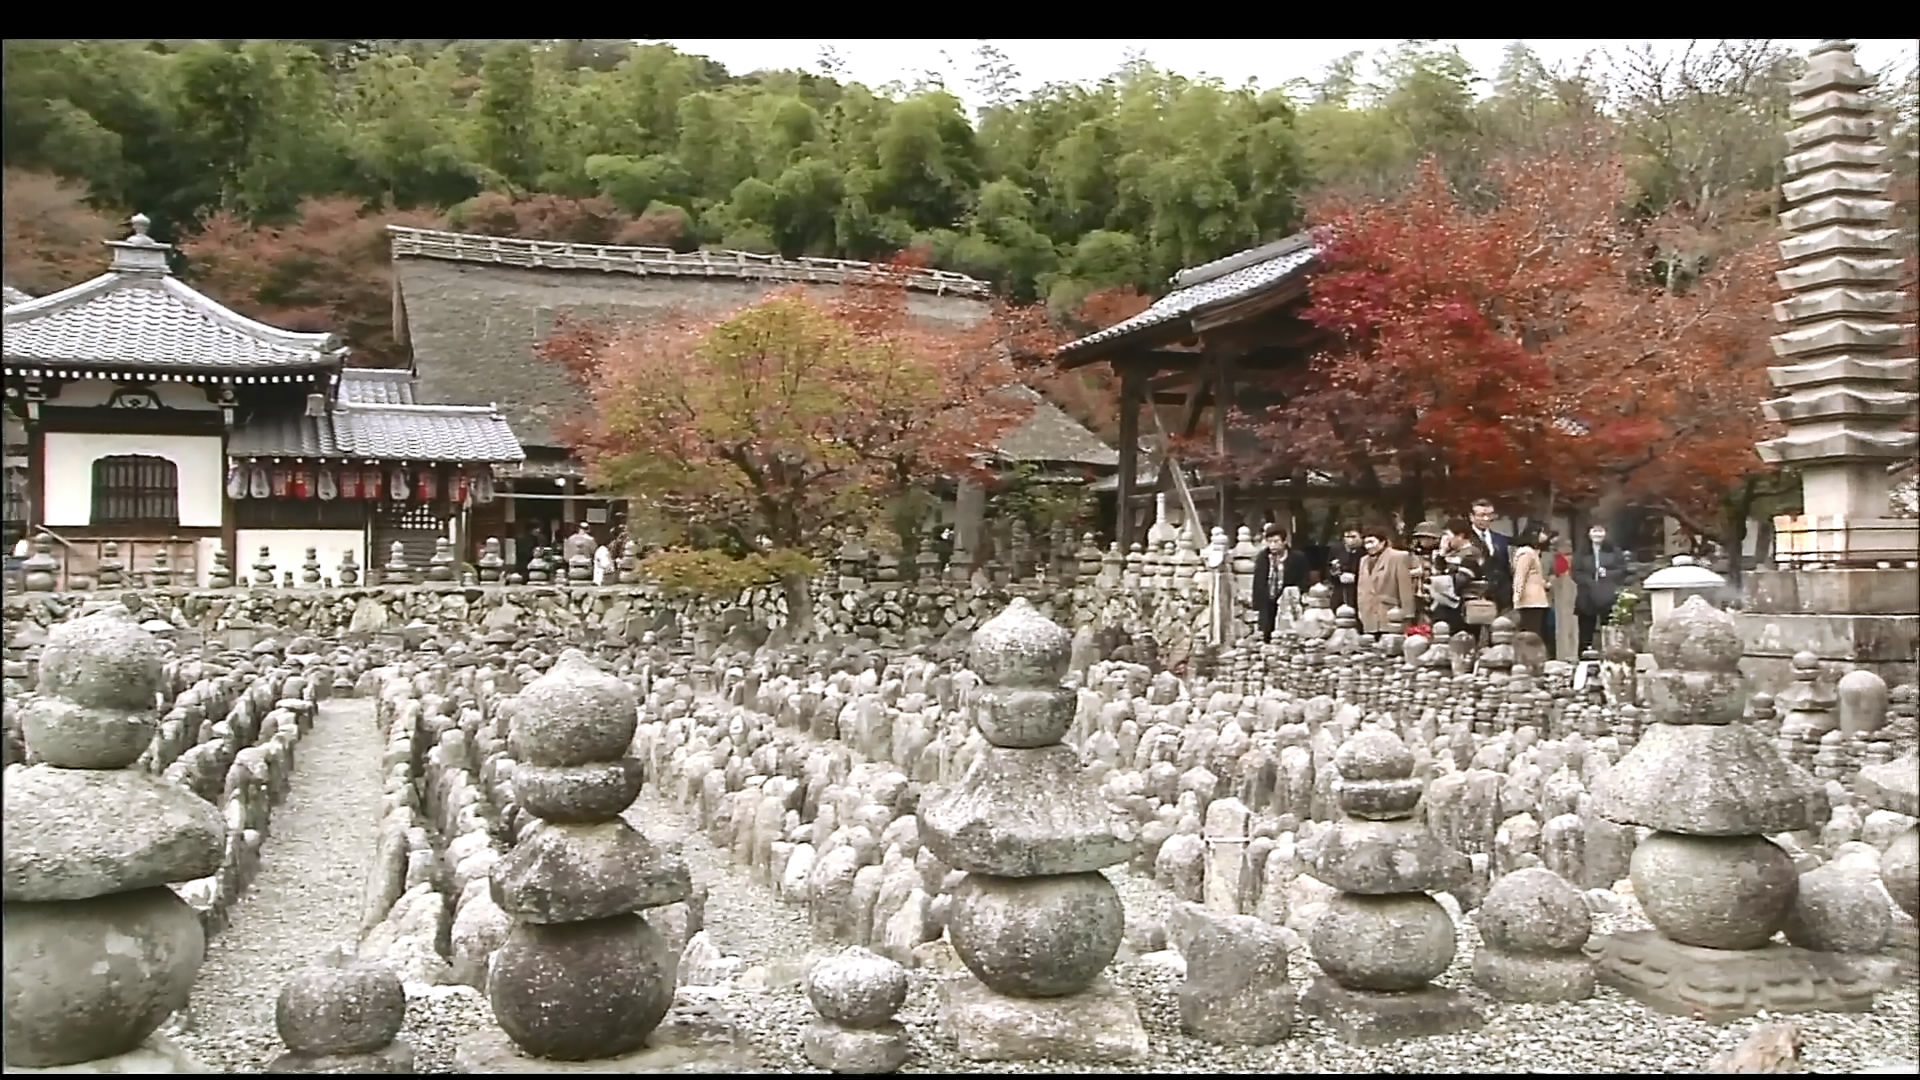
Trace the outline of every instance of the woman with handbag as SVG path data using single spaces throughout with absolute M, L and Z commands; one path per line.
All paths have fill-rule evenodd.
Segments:
M 1470 600 L 1481 595 L 1484 589 L 1480 574 L 1483 557 L 1471 539 L 1471 527 L 1465 520 L 1455 518 L 1446 523 L 1437 552 L 1435 568 L 1428 581 L 1428 596 L 1432 624 L 1445 623 L 1453 634 L 1459 632 L 1471 625 L 1465 611 Z

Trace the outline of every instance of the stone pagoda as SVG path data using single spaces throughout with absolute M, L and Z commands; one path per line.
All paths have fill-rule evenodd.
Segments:
M 1794 469 L 1801 481 L 1804 517 L 1798 530 L 1782 531 L 1777 542 L 1781 566 L 1754 574 L 1744 636 L 1750 671 L 1762 691 L 1775 692 L 1787 677 L 1784 660 L 1799 642 L 1829 642 L 1821 658 L 1874 669 L 1893 685 L 1910 679 L 1920 628 L 1913 565 L 1920 542 L 1915 520 L 1890 517 L 1888 469 L 1915 458 L 1917 435 L 1902 428 L 1916 409 L 1916 358 L 1896 356 L 1905 334 L 1893 200 L 1888 199 L 1890 151 L 1879 136 L 1869 76 L 1856 63 L 1851 42 L 1829 39 L 1813 50 L 1806 74 L 1794 84 L 1784 195 L 1790 207 L 1780 218 L 1789 236 L 1779 244 L 1787 266 L 1777 277 L 1788 298 L 1775 304 L 1775 318 L 1785 326 L 1772 340 L 1779 361 L 1768 373 L 1781 395 L 1763 405 L 1768 417 L 1786 426 L 1785 434 L 1756 446 L 1763 460 Z
M 6 829 L 4 888 L 5 1071 L 120 1072 L 206 1072 L 157 1032 L 167 1017 L 186 1006 L 206 949 L 200 915 L 169 886 L 218 872 L 228 832 L 220 810 L 193 792 L 136 767 L 160 725 L 154 704 L 162 685 L 163 653 L 160 643 L 122 610 L 97 613 L 52 627 L 40 663 L 38 694 L 27 701 L 21 717 L 27 742 L 40 762 L 9 773 L 4 790 Z
M 485 1030 L 458 1047 L 455 1068 L 462 1072 L 653 1071 L 643 1053 L 673 1002 L 677 957 L 642 912 L 686 899 L 692 893 L 688 867 L 676 856 L 656 846 L 621 817 L 642 789 L 642 764 L 628 753 L 638 722 L 637 698 L 625 683 L 600 671 L 578 649 L 568 649 L 546 674 L 521 689 L 509 728 L 514 792 L 523 810 L 539 820 L 495 867 L 491 883 L 494 900 L 513 920 L 513 927 L 493 961 L 486 987 L 494 1016 L 512 1047 Z
M 968 875 L 952 895 L 947 930 L 956 954 L 973 976 L 944 983 L 943 1019 L 963 1057 L 985 1061 L 1036 1059 L 1125 1062 L 1145 1057 L 1147 1038 L 1131 996 L 1101 975 L 1121 945 L 1124 917 L 1120 896 L 1101 870 L 1130 860 L 1137 846 L 1130 830 L 1110 812 L 1072 747 L 1062 742 L 1075 717 L 1077 694 L 1061 683 L 1070 663 L 1071 635 L 1020 598 L 977 630 L 972 639 L 970 665 L 983 682 L 974 699 L 974 724 L 987 743 L 957 785 L 928 789 L 918 806 L 924 845 L 945 864 Z
M 1822 785 L 1786 760 L 1742 719 L 1746 695 L 1735 618 L 1696 596 L 1652 626 L 1648 646 L 1658 666 L 1652 686 L 1653 722 L 1634 748 L 1596 782 L 1593 809 L 1604 820 L 1655 830 L 1632 853 L 1629 878 L 1654 930 L 1616 933 L 1598 941 L 1598 975 L 1603 982 L 1660 1010 L 1722 1022 L 1761 1012 L 1866 1011 L 1890 974 L 1886 960 L 1807 950 L 1773 940 L 1794 908 L 1800 880 L 1792 857 L 1768 836 L 1821 828 L 1831 811 Z

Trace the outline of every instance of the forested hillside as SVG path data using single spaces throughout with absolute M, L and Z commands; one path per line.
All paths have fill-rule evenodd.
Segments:
M 98 240 L 136 208 L 154 218 L 156 235 L 184 243 L 188 273 L 233 302 L 287 322 L 346 327 L 364 351 L 387 353 L 381 225 L 396 220 L 547 238 L 879 259 L 916 246 L 936 265 L 991 279 L 1017 300 L 1043 299 L 1063 314 L 1094 290 L 1123 285 L 1153 294 L 1173 271 L 1285 234 L 1301 224 L 1315 193 L 1384 194 L 1400 190 L 1423 155 L 1438 153 L 1455 182 L 1471 189 L 1478 164 L 1504 151 L 1546 146 L 1570 126 L 1604 119 L 1628 140 L 1647 213 L 1680 200 L 1709 218 L 1774 189 L 1785 119 L 1783 87 L 1802 61 L 1764 43 L 1744 43 L 1661 66 L 1640 57 L 1614 57 L 1606 79 L 1585 71 L 1551 72 L 1518 47 L 1498 72 L 1476 73 L 1451 49 L 1411 42 L 1382 57 L 1348 57 L 1317 83 L 1251 93 L 1133 63 L 1097 85 L 1058 85 L 1021 97 L 1005 57 L 981 48 L 974 96 L 988 103 L 976 118 L 940 86 L 874 89 L 807 70 L 737 73 L 664 45 L 598 41 L 6 41 L 5 49 L 6 278 L 33 293 L 68 284 L 99 267 Z M 1912 109 L 1911 82 L 1884 89 Z

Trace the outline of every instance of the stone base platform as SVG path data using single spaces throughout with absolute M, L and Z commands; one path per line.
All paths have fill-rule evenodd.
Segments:
M 1431 985 L 1418 990 L 1393 993 L 1351 990 L 1324 976 L 1316 976 L 1299 1000 L 1301 1011 L 1322 1021 L 1347 1043 L 1357 1046 L 1377 1046 L 1406 1039 L 1470 1031 L 1484 1026 L 1486 1019 L 1468 996 L 1450 988 Z
M 414 1058 L 412 1047 L 403 1039 L 398 1039 L 382 1050 L 367 1053 L 314 1055 L 290 1052 L 278 1055 L 264 1071 L 269 1074 L 313 1074 L 328 1075 L 351 1074 L 407 1074 L 413 1072 Z
M 455 1072 L 485 1074 L 681 1074 L 748 1073 L 762 1071 L 758 1060 L 750 1050 L 732 1047 L 690 1046 L 667 1043 L 655 1045 L 618 1057 L 586 1061 L 566 1062 L 541 1059 L 523 1054 L 500 1029 L 491 1027 L 465 1039 L 456 1047 L 453 1064 Z
M 1763 1011 L 1776 1013 L 1869 1011 L 1876 995 L 1891 985 L 1898 963 L 1885 958 L 1822 953 L 1777 943 L 1746 951 L 1710 949 L 1674 943 L 1650 929 L 1605 936 L 1589 946 L 1601 982 L 1651 1007 L 1671 1014 L 1696 1016 L 1714 1024 L 1745 1018 Z
M 667 1017 L 652 1034 L 646 1047 L 617 1057 L 573 1062 L 545 1060 L 524 1054 L 501 1029 L 491 1026 L 461 1041 L 454 1053 L 454 1071 L 463 1073 L 606 1074 L 629 1073 L 701 1074 L 716 1073 L 751 1073 L 765 1071 L 726 1004 L 693 988 L 681 988 Z
M 1013 1061 L 1052 1060 L 1091 1063 L 1123 1064 L 1144 1060 L 1148 1053 L 1148 1039 L 1131 996 L 1102 975 L 1083 992 L 1060 998 L 1026 999 L 1009 997 L 990 990 L 973 977 L 965 976 L 945 982 L 941 987 L 942 1025 L 954 1038 L 959 1055 L 973 1061 Z
M 203 1065 L 164 1036 L 155 1033 L 134 1050 L 111 1057 L 68 1065 L 35 1068 L 6 1065 L 2 1071 L 6 1074 L 110 1074 L 177 1073 L 210 1074 L 220 1071 Z

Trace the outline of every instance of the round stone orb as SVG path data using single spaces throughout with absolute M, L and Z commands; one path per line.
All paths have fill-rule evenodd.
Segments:
M 1649 628 L 1648 648 L 1662 670 L 1736 673 L 1743 648 L 1733 613 L 1718 609 L 1696 594 Z
M 516 759 L 538 766 L 574 766 L 617 761 L 626 754 L 638 724 L 638 703 L 633 690 L 620 680 L 599 670 L 578 649 L 568 649 L 544 675 L 524 686 L 511 713 L 509 744 Z
M 1425 893 L 1366 896 L 1342 892 L 1334 894 L 1325 911 L 1313 924 L 1309 937 L 1310 954 L 1326 974 L 1342 986 L 1355 990 L 1400 991 L 1418 989 L 1446 971 L 1455 954 L 1455 927 L 1444 907 Z
M 279 993 L 275 1010 L 276 1028 L 282 1042 L 293 1052 L 316 1055 L 369 1053 L 383 1049 L 399 1034 L 405 1020 L 406 998 L 400 977 L 387 965 L 337 961 L 296 971 Z
M 974 720 L 983 737 L 992 745 L 1005 748 L 1036 748 L 1054 745 L 1062 741 L 1072 725 L 1077 710 L 1077 697 L 1073 691 L 1062 688 L 1029 688 L 986 685 L 978 688 L 974 701 Z
M 37 1068 L 76 1064 L 132 1051 L 187 1001 L 204 956 L 205 938 L 198 913 L 165 885 L 77 901 L 5 903 L 4 909 L 4 1055 L 7 1066 Z
M 1892 915 L 1873 877 L 1860 870 L 1830 862 L 1800 875 L 1795 900 L 1783 927 L 1786 938 L 1794 946 L 1822 952 L 1858 954 L 1878 953 L 1891 929 Z
M 852 946 L 813 965 L 805 975 L 805 990 L 814 1008 L 825 1019 L 853 1028 L 872 1029 L 890 1022 L 905 1000 L 909 986 L 906 970 L 899 963 L 859 946 Z
M 1731 950 L 1757 949 L 1768 943 L 1794 904 L 1799 879 L 1791 856 L 1763 836 L 1706 837 L 1654 832 L 1636 847 L 1630 861 L 1629 878 L 1651 924 L 1669 939 L 1686 945 Z
M 1553 871 L 1540 867 L 1530 867 L 1511 872 L 1494 883 L 1484 898 L 1476 921 L 1485 944 L 1501 951 L 1526 954 L 1579 952 L 1591 934 L 1591 916 L 1581 893 Z
M 514 767 L 512 781 L 515 798 L 524 810 L 547 821 L 559 823 L 595 823 L 613 819 L 634 802 L 643 784 L 643 766 L 639 760 L 629 756 L 613 762 L 572 766 L 542 766 L 518 764 Z
M 676 962 L 663 938 L 638 913 L 582 922 L 545 925 L 517 922 L 495 957 L 488 981 L 488 995 L 497 1024 L 529 1056 L 559 1061 L 578 1061 L 619 1056 L 639 1049 L 665 1016 L 673 1000 Z
M 1057 685 L 1066 675 L 1071 656 L 1071 636 L 1066 629 L 1042 615 L 1024 598 L 1015 598 L 1002 612 L 977 629 L 971 639 L 969 666 L 987 685 L 1049 687 Z
M 969 873 L 952 894 L 948 917 L 948 936 L 961 962 L 990 989 L 1009 996 L 1028 998 L 1058 997 L 1084 990 L 1117 954 L 1124 928 L 1124 913 L 1118 893 L 1107 878 L 1098 871 L 1031 878 L 1011 878 Z
M 42 693 L 101 710 L 152 712 L 162 683 L 164 652 L 158 639 L 138 625 L 129 614 L 104 612 L 53 626 L 41 654 L 37 689 Z
M 1881 857 L 1881 881 L 1892 899 L 1911 917 L 1920 918 L 1920 829 L 1909 828 L 1895 837 Z
M 160 722 L 151 709 L 129 710 L 88 706 L 61 697 L 35 696 L 21 712 L 21 730 L 26 742 L 43 763 L 64 769 L 111 770 L 130 767 L 150 745 Z
M 1348 781 L 1402 780 L 1411 777 L 1415 767 L 1414 756 L 1400 737 L 1382 727 L 1368 726 L 1356 732 L 1339 746 L 1334 757 L 1334 765 L 1341 778 Z

